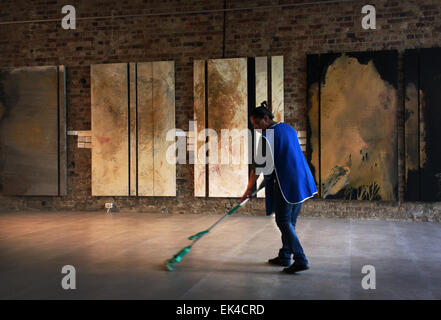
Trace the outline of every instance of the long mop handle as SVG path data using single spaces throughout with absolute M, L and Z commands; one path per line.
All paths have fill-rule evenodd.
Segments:
M 250 200 L 250 198 L 254 197 L 263 187 L 260 187 L 259 189 L 255 191 L 248 197 L 243 201 L 237 205 L 228 212 L 220 219 L 216 222 L 210 227 L 208 229 L 198 233 L 188 238 L 190 240 L 194 240 L 191 246 L 192 246 L 206 234 L 208 233 L 229 216 L 231 215 Z
M 260 190 L 264 188 L 264 184 L 262 183 L 258 190 L 254 191 L 251 196 L 248 197 L 243 201 L 237 205 L 233 208 L 220 219 L 209 228 L 190 237 L 189 236 L 189 240 L 194 240 L 191 245 L 186 246 L 182 249 L 170 259 L 166 261 L 166 267 L 168 271 L 173 271 L 175 264 L 179 263 L 184 256 L 190 251 L 193 245 L 199 241 L 202 237 L 213 229 L 217 225 L 221 222 L 227 217 L 232 214 L 242 206 L 248 202 L 250 198 L 256 195 Z

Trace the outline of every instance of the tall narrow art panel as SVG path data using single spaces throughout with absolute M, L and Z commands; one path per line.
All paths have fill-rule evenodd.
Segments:
M 194 62 L 194 119 L 196 127 L 192 136 L 193 139 L 192 144 L 193 148 L 194 170 L 194 195 L 197 197 L 205 197 L 206 193 L 206 175 L 205 150 L 205 139 L 198 139 L 198 134 L 202 135 L 202 133 L 205 128 L 205 124 L 206 118 L 205 119 L 206 97 L 206 87 L 205 83 L 206 69 L 205 67 L 206 63 L 204 60 L 199 60 Z M 199 154 L 199 152 L 204 152 L 204 154 Z
M 153 139 L 154 143 L 153 148 L 154 170 L 153 182 L 154 190 L 154 196 L 176 196 L 176 165 L 172 158 L 172 154 L 167 151 L 172 142 L 170 137 L 167 142 L 167 136 L 175 138 L 175 89 L 174 62 L 166 61 L 164 62 L 153 62 L 153 97 L 153 114 L 154 134 Z
M 441 151 L 439 147 L 439 142 L 441 138 L 441 114 L 440 110 L 441 102 L 441 63 L 439 59 L 441 52 L 441 48 L 409 50 L 405 51 L 405 129 L 406 165 L 405 174 L 406 184 L 405 199 L 409 201 L 441 202 Z
M 0 70 L 0 141 L 2 153 L 0 163 L 3 191 L 3 195 L 52 196 L 65 195 L 67 191 L 66 166 L 67 157 L 66 142 L 66 86 L 65 67 L 50 66 L 46 67 L 27 67 Z
M 137 196 L 137 179 L 138 163 L 137 140 L 138 125 L 137 110 L 137 63 L 130 63 L 128 67 L 129 83 L 129 150 L 130 148 L 129 157 L 129 168 L 130 166 L 129 181 L 130 185 L 129 192 L 130 196 Z
M 440 146 L 441 134 L 441 63 L 440 59 L 441 55 L 441 48 L 434 48 L 430 49 L 421 50 L 420 57 L 420 102 L 420 169 L 421 193 L 420 197 L 421 201 L 441 201 L 441 150 Z
M 128 65 L 124 63 L 117 64 L 103 64 L 91 66 L 91 104 L 92 148 L 92 195 L 97 196 L 129 196 L 129 100 Z
M 268 101 L 268 57 L 255 57 L 255 79 L 256 85 L 255 83 L 256 93 L 256 107 L 260 105 L 264 101 Z M 260 175 L 256 183 L 257 187 L 264 181 L 263 175 Z M 265 197 L 265 191 L 264 189 L 258 192 L 257 197 L 261 198 Z M 255 133 L 255 141 L 259 141 L 261 137 L 260 133 Z M 257 142 L 255 145 L 255 150 L 257 150 Z M 283 108 L 282 111 L 283 114 Z
M 59 66 L 58 69 L 58 130 L 59 133 L 58 136 L 59 137 L 58 144 L 58 153 L 59 157 L 58 162 L 58 167 L 59 189 L 58 196 L 67 195 L 68 186 L 67 171 L 67 104 L 67 83 L 66 66 Z
M 284 67 L 283 69 L 284 63 L 283 56 L 272 56 L 271 59 L 271 104 L 272 112 L 274 115 L 274 120 L 278 122 L 284 122 Z
M 138 196 L 154 196 L 154 187 L 153 183 L 154 171 L 153 151 L 154 135 L 153 102 L 153 68 L 152 63 L 149 62 L 145 63 L 138 63 L 137 77 L 138 85 L 137 93 L 138 103 L 138 186 Z
M 256 102 L 256 106 L 258 106 L 264 101 L 268 101 L 268 57 L 255 57 L 255 84 Z
M 240 132 L 248 128 L 247 103 L 247 58 L 238 58 L 236 59 L 220 59 L 208 60 L 207 68 L 208 80 L 208 127 L 216 132 L 218 143 L 214 144 L 215 139 L 209 136 L 210 156 L 209 171 L 209 197 L 240 197 L 247 186 L 248 178 L 248 136 L 243 137 Z M 231 138 L 227 140 L 221 129 L 227 129 Z M 228 143 L 220 143 L 223 141 Z
M 404 58 L 404 67 L 405 73 L 404 77 L 405 87 L 405 169 L 405 199 L 408 201 L 420 201 L 420 133 L 420 94 L 419 96 L 420 84 L 419 51 L 415 50 L 406 50 Z
M 96 196 L 176 196 L 176 169 L 173 154 L 168 148 L 174 143 L 175 125 L 175 93 L 174 62 L 148 62 L 142 63 L 92 65 L 91 69 L 92 87 L 92 194 Z
M 320 55 L 307 55 L 307 110 L 306 133 L 309 138 L 306 147 L 306 157 L 312 174 L 316 183 L 319 196 L 321 197 L 320 162 L 320 118 L 320 96 L 319 92 L 320 86 L 321 69 L 320 64 Z
M 324 54 L 315 59 L 319 59 L 319 85 L 309 80 L 308 87 L 309 108 L 308 115 L 309 130 L 319 136 L 312 136 L 311 142 L 320 143 L 309 148 L 316 152 L 320 147 L 319 156 L 320 188 L 322 198 L 356 200 L 396 200 L 398 179 L 397 166 L 397 86 L 398 78 L 397 51 L 381 51 L 343 54 Z M 314 92 L 318 89 L 318 108 L 314 104 Z M 308 68 L 314 68 L 314 58 L 309 58 L 308 62 L 313 63 Z M 309 79 L 314 78 L 314 72 L 308 70 Z M 310 164 L 317 170 L 317 162 Z M 316 154 L 310 160 L 317 159 Z

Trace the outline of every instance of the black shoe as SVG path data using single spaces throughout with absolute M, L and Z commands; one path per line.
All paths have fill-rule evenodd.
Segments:
M 294 273 L 306 270 L 310 269 L 309 268 L 309 266 L 304 264 L 299 264 L 293 263 L 290 267 L 286 268 L 283 269 L 283 272 L 290 274 L 294 274 Z
M 282 259 L 279 257 L 275 257 L 277 258 L 269 259 L 268 262 L 270 264 L 281 266 L 289 266 L 290 264 L 290 260 Z

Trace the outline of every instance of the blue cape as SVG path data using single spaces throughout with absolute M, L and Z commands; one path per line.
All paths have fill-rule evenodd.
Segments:
M 261 134 L 266 140 L 267 149 L 269 149 L 276 174 L 265 175 L 265 194 L 266 214 L 269 215 L 274 211 L 273 204 L 273 190 L 274 178 L 278 181 L 280 189 L 284 198 L 288 203 L 293 204 L 301 203 L 307 199 L 313 197 L 317 192 L 317 188 L 312 174 L 300 146 L 296 130 L 289 125 L 281 122 L 270 127 Z

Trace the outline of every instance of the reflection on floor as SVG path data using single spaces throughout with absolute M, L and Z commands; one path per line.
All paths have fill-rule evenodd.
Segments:
M 177 266 L 174 272 L 165 271 L 164 261 L 191 242 L 186 237 L 206 229 L 222 215 L 182 215 L 135 213 L 51 213 L 22 212 L 0 214 L 0 299 L 441 299 L 441 224 L 382 221 L 365 221 L 348 219 L 298 218 L 298 233 L 311 265 L 311 270 L 295 275 L 281 273 L 281 268 L 266 264 L 267 259 L 275 256 L 280 246 L 280 234 L 273 217 L 235 215 L 229 218 L 201 240 Z M 360 284 L 364 276 L 361 272 L 363 265 L 373 265 L 376 271 L 376 290 L 364 290 Z M 60 271 L 65 264 L 76 268 L 76 290 L 65 290 L 60 286 L 64 275 Z

